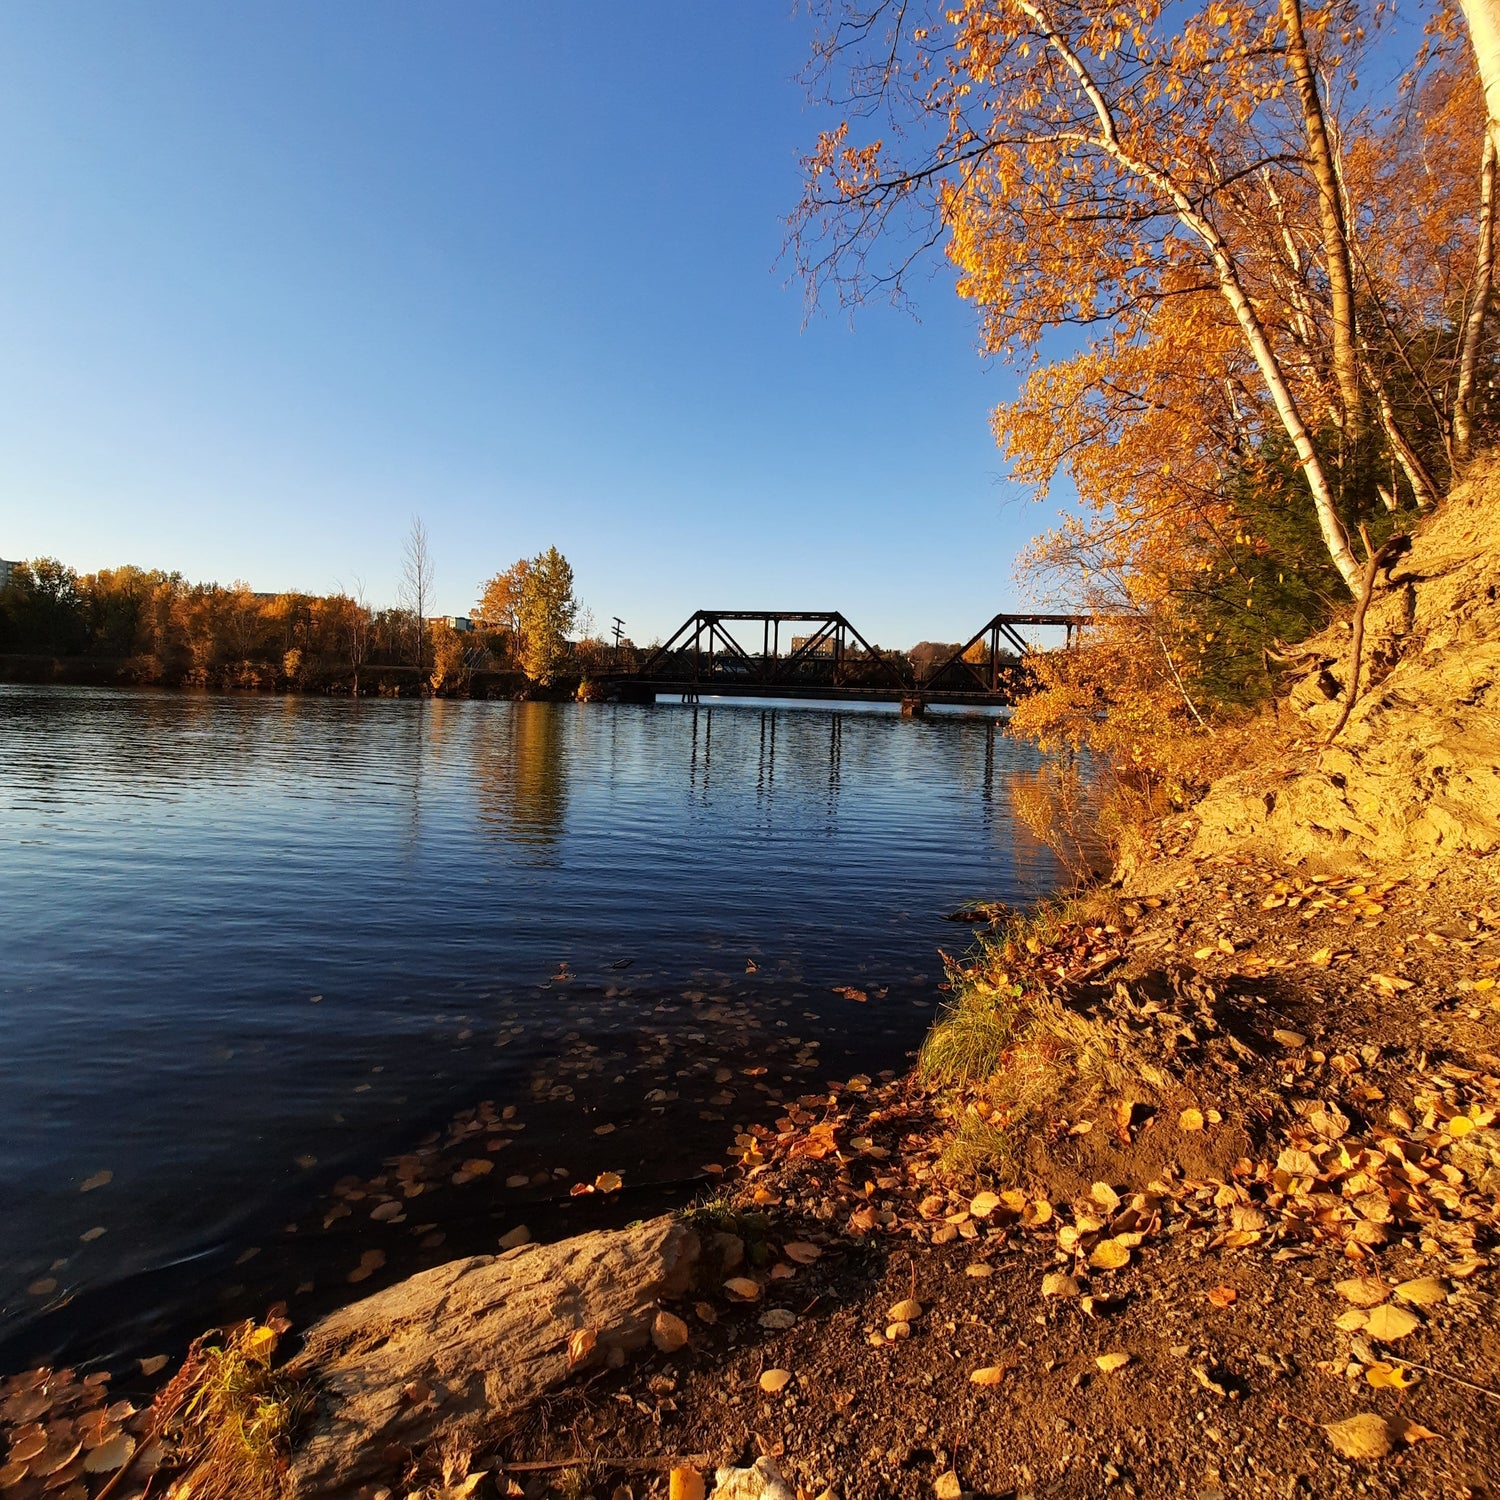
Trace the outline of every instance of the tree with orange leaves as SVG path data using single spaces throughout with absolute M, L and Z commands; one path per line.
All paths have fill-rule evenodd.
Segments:
M 1066 465 L 1086 502 L 1108 512 L 1114 529 L 1133 532 L 1204 502 L 1226 462 L 1273 430 L 1293 450 L 1324 548 L 1349 589 L 1360 576 L 1349 533 L 1379 490 L 1363 478 L 1387 454 L 1402 476 L 1386 493 L 1429 505 L 1440 492 L 1411 405 L 1452 400 L 1454 383 L 1411 391 L 1409 310 L 1363 249 L 1404 206 L 1351 195 L 1349 144 L 1379 135 L 1370 116 L 1337 117 L 1324 78 L 1346 91 L 1369 44 L 1356 0 L 1304 14 L 1300 0 L 1212 0 L 1177 7 L 1092 0 L 964 0 L 963 4 L 843 6 L 831 18 L 814 69 L 829 96 L 846 77 L 847 119 L 819 139 L 793 233 L 798 262 L 813 288 L 860 298 L 879 288 L 898 296 L 919 253 L 940 243 L 958 271 L 958 291 L 980 308 L 984 349 L 1033 367 L 1019 400 L 996 412 L 996 432 L 1019 477 L 1042 487 Z M 1444 187 L 1478 180 L 1481 135 L 1459 140 Z M 1489 286 L 1478 274 L 1459 324 L 1475 328 L 1467 347 L 1478 362 Z M 1082 329 L 1090 341 L 1077 356 L 1041 363 L 1042 340 L 1064 329 Z M 1472 204 L 1455 219 L 1450 201 L 1444 223 L 1472 247 Z M 1389 186 L 1374 169 L 1359 184 L 1378 194 Z M 1454 293 L 1453 244 L 1439 263 Z M 1182 413 L 1192 390 L 1198 415 Z

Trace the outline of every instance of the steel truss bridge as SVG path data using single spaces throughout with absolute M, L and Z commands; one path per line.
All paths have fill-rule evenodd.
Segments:
M 1010 706 L 1031 689 L 1032 677 L 1025 658 L 1037 649 L 1020 634 L 1019 626 L 1063 628 L 1068 648 L 1091 617 L 1071 614 L 997 614 L 958 648 L 919 677 L 904 653 L 875 647 L 838 611 L 698 611 L 633 671 L 610 674 L 602 683 L 608 695 L 623 701 L 647 702 L 670 695 L 692 702 L 702 695 L 899 702 L 906 713 L 918 714 L 928 705 Z

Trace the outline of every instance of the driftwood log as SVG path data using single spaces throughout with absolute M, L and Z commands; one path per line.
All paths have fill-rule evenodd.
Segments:
M 417 1453 L 451 1433 L 477 1432 L 514 1414 L 585 1366 L 617 1364 L 647 1344 L 659 1305 L 686 1292 L 700 1255 L 699 1237 L 679 1221 L 664 1216 L 631 1229 L 584 1234 L 553 1245 L 527 1245 L 498 1256 L 457 1260 L 399 1283 L 315 1323 L 285 1373 L 308 1382 L 317 1397 L 316 1415 L 293 1452 L 290 1478 L 293 1494 L 308 1499 L 349 1493 L 378 1472 L 390 1470 L 404 1453 Z

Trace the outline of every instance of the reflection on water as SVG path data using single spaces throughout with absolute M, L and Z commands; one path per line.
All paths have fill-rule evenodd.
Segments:
M 0 1326 L 36 1311 L 26 1286 L 51 1277 L 67 1292 L 155 1265 L 224 1234 L 250 1209 L 425 1123 L 457 1099 L 518 1095 L 549 1057 L 643 1025 L 670 1026 L 684 996 L 719 997 L 820 1043 L 826 1060 L 898 1067 L 934 1010 L 935 949 L 966 940 L 940 914 L 976 897 L 1024 901 L 1056 881 L 1053 863 L 1011 820 L 1005 784 L 1038 762 L 990 719 L 749 704 L 650 707 L 324 700 L 0 687 L 0 1307 Z M 713 1127 L 679 1149 L 700 1162 Z M 871 997 L 856 1007 L 836 992 L 852 984 Z M 79 1191 L 98 1172 L 112 1173 L 107 1187 Z
M 518 704 L 502 714 L 491 716 L 474 731 L 473 766 L 481 820 L 492 832 L 519 846 L 531 848 L 540 860 L 560 844 L 567 812 L 568 768 L 562 745 L 566 721 L 555 704 Z M 451 705 L 435 704 L 441 713 Z

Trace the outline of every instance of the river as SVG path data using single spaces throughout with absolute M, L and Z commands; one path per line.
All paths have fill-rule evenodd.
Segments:
M 219 1309 L 252 1311 L 303 1263 L 324 1265 L 323 1290 L 372 1229 L 329 1197 L 416 1143 L 481 1137 L 499 1169 L 468 1171 L 391 1224 L 390 1274 L 493 1242 L 495 1229 L 577 1205 L 599 1218 L 606 1194 L 573 1199 L 573 1186 L 608 1168 L 626 1180 L 615 1212 L 632 1215 L 709 1183 L 737 1123 L 775 1117 L 780 1099 L 838 1078 L 904 1067 L 941 1000 L 939 947 L 961 953 L 970 935 L 942 915 L 976 897 L 1026 903 L 1057 883 L 1053 859 L 1012 822 L 1006 784 L 1039 764 L 993 717 L 747 703 L 633 706 L 371 701 L 0 686 L 0 1359 L 138 1353 Z M 349 1230 L 329 1251 L 300 1248 Z

